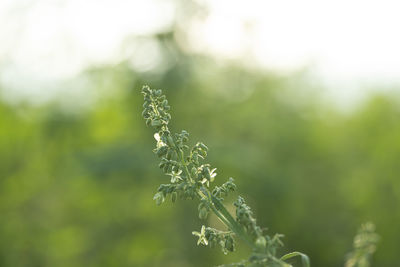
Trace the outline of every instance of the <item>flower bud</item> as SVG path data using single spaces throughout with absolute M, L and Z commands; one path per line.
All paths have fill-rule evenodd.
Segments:
M 151 126 L 156 127 L 163 125 L 162 124 L 160 120 L 154 120 L 151 122 Z
M 153 200 L 155 200 L 157 205 L 159 205 L 163 203 L 165 199 L 165 198 L 162 192 L 158 192 L 154 195 Z
M 199 218 L 202 219 L 206 219 L 208 215 L 208 211 L 207 208 L 204 207 L 200 209 L 199 212 Z
M 263 236 L 259 236 L 256 241 L 256 243 L 255 241 L 257 247 L 261 249 L 264 249 L 266 246 L 266 240 Z
M 172 150 L 168 150 L 168 152 L 166 156 L 167 159 L 170 160 L 172 158 L 173 152 Z
M 171 195 L 171 199 L 174 204 L 175 202 L 177 197 L 177 193 L 175 192 L 174 191 Z
M 204 144 L 202 143 L 198 143 L 199 147 L 203 150 L 208 151 L 208 147 Z
M 163 155 L 167 154 L 168 150 L 167 146 L 163 146 L 159 147 L 156 151 L 157 156 L 160 157 L 165 156 Z
M 195 167 L 192 167 L 191 172 L 191 176 L 194 178 L 196 178 L 197 174 L 197 171 Z
M 235 251 L 234 250 L 234 241 L 232 237 L 231 236 L 229 236 L 227 237 L 226 238 L 225 242 L 224 246 L 225 244 L 225 249 L 231 252 Z
M 174 142 L 172 137 L 169 135 L 167 138 L 167 142 L 169 146 L 173 147 L 174 146 Z
M 143 86 L 142 88 L 142 92 L 148 94 L 146 93 L 150 93 L 151 92 L 151 88 L 150 90 L 149 86 Z

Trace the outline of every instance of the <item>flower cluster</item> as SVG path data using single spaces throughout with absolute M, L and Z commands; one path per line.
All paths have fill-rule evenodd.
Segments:
M 189 133 L 183 130 L 179 133 L 172 134 L 168 127 L 171 117 L 169 112 L 170 107 L 166 98 L 160 90 L 154 90 L 145 85 L 142 90 L 144 97 L 144 110 L 142 114 L 148 126 L 152 126 L 155 130 L 156 147 L 153 151 L 160 159 L 159 166 L 169 178 L 169 183 L 160 185 L 154 197 L 157 205 L 162 204 L 169 196 L 174 203 L 177 199 L 199 199 L 198 214 L 200 219 L 207 219 L 209 213 L 213 212 L 229 231 L 222 231 L 209 227 L 203 226 L 199 232 L 192 232 L 198 239 L 198 244 L 214 246 L 219 245 L 225 254 L 235 250 L 235 238 L 237 237 L 249 245 L 253 252 L 249 259 L 233 266 L 290 266 L 284 261 L 292 257 L 302 256 L 304 266 L 309 266 L 308 259 L 306 255 L 296 252 L 287 254 L 280 258 L 276 257 L 276 249 L 282 244 L 280 240 L 281 235 L 270 236 L 264 235 L 262 229 L 256 225 L 256 221 L 250 208 L 241 197 L 234 203 L 236 207 L 236 219 L 231 215 L 225 207 L 222 202 L 229 192 L 235 191 L 236 187 L 233 178 L 229 178 L 226 182 L 221 185 L 210 188 L 216 177 L 216 169 L 203 161 L 207 158 L 208 148 L 205 144 L 198 142 L 191 148 L 187 145 L 189 138 Z
M 165 174 L 170 177 L 170 184 L 164 184 L 160 186 L 154 198 L 157 204 L 163 203 L 169 194 L 174 202 L 178 198 L 186 199 L 188 198 L 193 199 L 198 195 L 203 195 L 200 198 L 208 199 L 207 189 L 214 180 L 216 175 L 216 169 L 211 167 L 209 164 L 203 162 L 207 155 L 208 148 L 205 144 L 198 142 L 191 148 L 186 144 L 189 139 L 189 133 L 183 129 L 180 133 L 172 134 L 168 127 L 171 117 L 169 112 L 170 107 L 166 98 L 161 92 L 161 90 L 153 90 L 145 85 L 142 90 L 144 97 L 144 110 L 142 114 L 145 119 L 148 126 L 152 126 L 156 131 L 154 135 L 156 142 L 156 148 L 152 151 L 161 159 L 159 165 Z M 221 186 L 222 191 L 226 192 L 234 188 L 233 178 L 228 183 Z M 210 206 L 203 201 L 202 207 L 199 212 L 201 213 L 201 218 L 206 217 L 206 207 Z M 215 191 L 221 191 L 218 187 Z
M 230 191 L 231 192 L 232 192 L 236 190 L 236 185 L 234 184 L 234 180 L 233 178 L 229 178 L 227 182 L 226 182 L 220 186 L 215 186 L 212 192 L 213 195 L 221 201 L 223 201 L 223 197 L 226 197 Z
M 250 208 L 245 202 L 243 198 L 239 196 L 239 198 L 234 203 L 234 204 L 236 208 L 236 218 L 239 223 L 245 228 L 246 232 L 250 234 L 256 241 L 258 245 L 258 246 L 265 247 L 266 243 L 265 239 L 262 235 L 262 229 L 256 224 L 256 220 L 253 216 L 253 213 Z
M 233 237 L 234 233 L 230 231 L 220 231 L 216 229 L 210 227 L 206 227 L 203 225 L 200 232 L 195 231 L 191 233 L 199 238 L 197 244 L 209 245 L 212 247 L 216 247 L 214 246 L 220 245 L 221 248 L 223 253 L 226 254 L 229 252 L 233 252 L 235 249 L 235 244 L 234 239 Z

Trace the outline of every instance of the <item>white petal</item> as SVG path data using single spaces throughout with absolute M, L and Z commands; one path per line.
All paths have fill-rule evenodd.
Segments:
M 154 136 L 155 139 L 158 143 L 160 141 L 160 137 L 159 133 L 155 133 Z

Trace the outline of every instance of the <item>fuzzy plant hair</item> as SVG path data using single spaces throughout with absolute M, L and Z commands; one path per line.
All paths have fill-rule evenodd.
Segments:
M 198 201 L 198 217 L 202 220 L 206 220 L 210 212 L 214 213 L 222 223 L 226 226 L 227 230 L 220 230 L 202 225 L 200 232 L 195 230 L 192 234 L 197 237 L 197 244 L 211 247 L 220 246 L 224 254 L 235 251 L 236 245 L 236 239 L 240 239 L 251 248 L 252 252 L 248 258 L 238 263 L 230 264 L 224 266 L 281 267 L 288 267 L 292 266 L 286 261 L 294 257 L 300 257 L 303 267 L 310 267 L 309 259 L 304 253 L 294 252 L 279 256 L 277 249 L 283 245 L 280 234 L 270 235 L 266 234 L 264 229 L 258 226 L 252 210 L 246 203 L 243 197 L 239 196 L 233 204 L 236 209 L 235 216 L 229 213 L 223 203 L 224 198 L 231 192 L 236 190 L 236 186 L 232 177 L 218 186 L 212 186 L 216 176 L 216 169 L 205 161 L 209 149 L 205 144 L 198 142 L 192 146 L 188 146 L 189 133 L 183 130 L 179 133 L 172 133 L 169 128 L 171 117 L 169 112 L 170 108 L 166 97 L 161 90 L 155 90 L 144 85 L 142 92 L 144 96 L 143 115 L 147 125 L 153 127 L 155 131 L 154 137 L 156 141 L 154 152 L 160 159 L 159 167 L 169 178 L 169 183 L 160 185 L 154 197 L 157 205 L 162 204 L 167 198 L 174 202 L 178 199 L 189 199 Z

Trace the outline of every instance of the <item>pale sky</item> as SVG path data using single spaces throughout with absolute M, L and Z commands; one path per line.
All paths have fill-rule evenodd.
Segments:
M 214 57 L 243 60 L 244 64 L 250 62 L 268 70 L 284 73 L 310 66 L 316 77 L 326 84 L 330 94 L 341 99 L 359 99 L 366 91 L 364 84 L 375 83 L 400 83 L 400 15 L 400 2 L 385 0 L 336 0 L 332 1 L 316 0 L 290 1 L 248 0 L 244 1 L 226 0 L 198 0 L 200 4 L 208 5 L 210 12 L 205 17 L 192 20 L 186 27 L 186 33 L 189 38 L 189 49 L 196 53 L 205 53 Z M 150 40 L 142 44 L 143 50 L 154 56 L 144 59 L 139 56 L 121 53 L 121 47 L 127 36 L 148 34 L 169 28 L 177 12 L 173 0 L 84 0 L 0 0 L 0 81 L 6 89 L 2 96 L 23 95 L 29 98 L 39 95 L 50 98 L 54 91 L 62 87 L 54 85 L 75 75 L 91 64 L 111 64 L 126 56 L 132 57 L 133 68 L 151 68 L 157 60 L 157 44 Z

